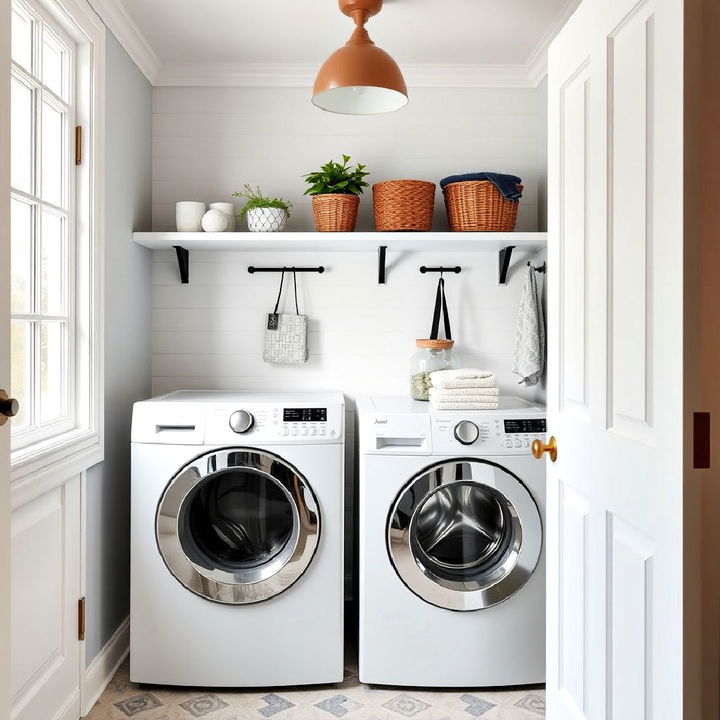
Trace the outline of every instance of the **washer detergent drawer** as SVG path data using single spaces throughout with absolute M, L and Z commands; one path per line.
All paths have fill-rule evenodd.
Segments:
M 430 419 L 429 415 L 403 416 L 388 414 L 379 414 L 366 421 L 363 442 L 363 452 L 372 455 L 429 455 L 432 451 Z

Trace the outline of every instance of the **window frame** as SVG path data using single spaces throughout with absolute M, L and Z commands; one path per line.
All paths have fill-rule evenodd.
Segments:
M 67 338 L 74 343 L 74 367 L 66 374 L 73 397 L 74 414 L 65 425 L 48 434 L 38 433 L 33 442 L 11 448 L 11 479 L 15 496 L 20 486 L 44 484 L 57 485 L 71 473 L 82 471 L 103 460 L 104 380 L 103 376 L 104 234 L 104 134 L 105 26 L 85 0 L 13 0 L 17 5 L 29 8 L 31 14 L 50 17 L 75 44 L 74 72 L 70 82 L 74 85 L 75 120 L 67 128 L 68 142 L 74 142 L 74 125 L 82 126 L 82 163 L 78 166 L 72 164 L 69 191 L 74 193 L 74 212 L 68 222 L 68 258 L 70 277 L 68 301 L 73 303 L 73 327 L 68 326 Z
M 36 73 L 11 60 L 11 77 L 34 93 L 33 114 L 34 157 L 31 161 L 31 187 L 30 192 L 11 186 L 11 199 L 34 208 L 31 221 L 33 242 L 30 251 L 30 307 L 24 312 L 11 312 L 11 319 L 30 324 L 31 375 L 29 381 L 33 402 L 27 410 L 35 423 L 12 431 L 11 447 L 19 451 L 75 429 L 76 425 L 76 388 L 78 381 L 75 359 L 78 349 L 75 318 L 78 311 L 75 301 L 76 268 L 75 263 L 75 235 L 78 210 L 76 206 L 76 169 L 72 162 L 76 111 L 76 50 L 74 41 L 44 10 L 18 0 L 12 4 L 17 5 L 43 25 L 33 30 L 32 64 Z M 62 371 L 61 414 L 57 418 L 43 423 L 41 419 L 40 337 L 43 323 L 64 322 L 65 330 L 61 352 Z M 43 240 L 42 227 L 46 211 L 62 218 L 65 256 L 61 261 L 64 306 L 60 313 L 43 310 L 41 300 L 40 269 Z M 42 187 L 42 140 L 45 105 L 64 114 L 63 142 L 62 197 L 56 202 L 45 199 Z M 67 50 L 68 63 L 66 85 L 59 95 L 38 77 L 42 72 L 43 58 L 41 54 L 46 31 Z

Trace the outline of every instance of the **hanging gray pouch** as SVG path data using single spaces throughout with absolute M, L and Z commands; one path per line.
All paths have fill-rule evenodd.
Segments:
M 294 293 L 296 314 L 278 313 L 283 287 L 285 270 L 283 270 L 277 299 L 273 313 L 267 314 L 267 322 L 265 331 L 264 342 L 263 360 L 270 363 L 285 364 L 303 364 L 308 360 L 307 335 L 308 319 L 306 315 L 301 315 L 298 308 L 296 275 L 293 271 Z

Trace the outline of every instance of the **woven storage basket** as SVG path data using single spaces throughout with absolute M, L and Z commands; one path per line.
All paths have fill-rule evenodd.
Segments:
M 463 181 L 446 185 L 443 192 L 451 231 L 482 231 L 509 232 L 514 230 L 519 203 L 505 198 L 491 181 Z M 522 191 L 522 185 L 517 186 Z
M 418 180 L 393 180 L 373 184 L 373 199 L 376 230 L 381 231 L 429 231 L 432 227 L 435 191 L 435 183 Z
M 321 232 L 352 232 L 356 224 L 360 197 L 353 194 L 320 194 L 312 196 L 312 206 L 317 230 Z

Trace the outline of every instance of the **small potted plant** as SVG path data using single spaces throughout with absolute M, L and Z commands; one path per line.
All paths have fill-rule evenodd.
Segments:
M 248 229 L 252 232 L 278 232 L 284 230 L 287 220 L 290 216 L 291 203 L 281 198 L 271 198 L 264 196 L 260 188 L 246 184 L 241 192 L 232 193 L 234 197 L 245 198 L 247 202 L 240 214 L 241 219 L 247 218 Z
M 363 180 L 369 173 L 365 171 L 365 165 L 357 164 L 354 169 L 349 166 L 350 156 L 343 155 L 343 164 L 331 161 L 321 167 L 319 171 L 310 173 L 303 177 L 311 187 L 304 194 L 312 196 L 312 206 L 317 230 L 323 232 L 351 232 L 355 228 L 359 203 L 359 197 L 363 192 L 363 188 L 369 185 Z

